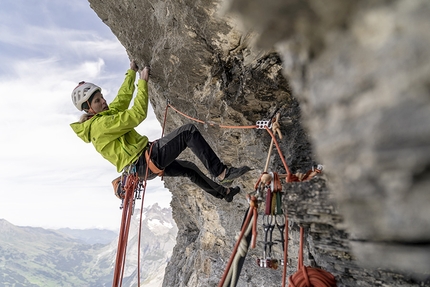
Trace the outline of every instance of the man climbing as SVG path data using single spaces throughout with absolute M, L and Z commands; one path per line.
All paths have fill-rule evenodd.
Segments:
M 85 112 L 78 122 L 71 124 L 72 129 L 84 142 L 93 144 L 95 148 L 103 157 L 116 166 L 119 173 L 127 166 L 134 163 L 136 167 L 139 177 L 144 178 L 148 164 L 150 173 L 147 179 L 151 179 L 159 175 L 168 176 L 185 176 L 205 191 L 216 197 L 231 202 L 234 196 L 240 192 L 239 186 L 228 188 L 221 185 L 230 182 L 234 179 L 240 177 L 251 169 L 246 166 L 235 168 L 224 165 L 194 125 L 188 124 L 183 126 L 154 142 L 149 142 L 148 138 L 139 134 L 135 129 L 147 116 L 148 100 L 149 67 L 145 67 L 140 73 L 137 88 L 137 94 L 132 107 L 128 109 L 135 90 L 134 84 L 138 67 L 132 60 L 124 81 L 112 103 L 108 106 L 101 92 L 101 88 L 91 83 L 81 82 L 72 92 L 72 100 L 77 109 Z M 191 162 L 176 159 L 187 146 L 196 155 L 210 173 L 217 178 L 218 183 L 210 179 Z

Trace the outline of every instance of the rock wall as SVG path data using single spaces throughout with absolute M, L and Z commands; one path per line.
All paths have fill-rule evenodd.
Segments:
M 430 201 L 430 101 L 428 80 L 430 73 L 430 2 L 423 0 L 410 1 L 272 0 L 207 0 L 187 1 L 89 0 L 91 6 L 122 43 L 131 57 L 152 67 L 150 86 L 151 102 L 159 120 L 163 120 L 167 99 L 175 107 L 192 117 L 225 125 L 253 125 L 257 120 L 270 119 L 279 113 L 283 139 L 279 141 L 284 156 L 293 173 L 304 172 L 317 163 L 324 163 L 326 175 L 303 183 L 283 184 L 284 197 L 283 206 L 289 217 L 289 247 L 288 274 L 296 273 L 299 225 L 306 228 L 305 264 L 325 269 L 335 275 L 338 286 L 426 286 L 430 273 L 430 215 L 427 206 Z M 171 190 L 173 214 L 179 230 L 173 256 L 166 270 L 163 286 L 217 286 L 236 240 L 248 203 L 244 195 L 254 192 L 254 185 L 264 167 L 271 139 L 265 130 L 247 129 L 224 129 L 208 124 L 199 124 L 199 129 L 225 162 L 236 166 L 246 164 L 255 169 L 236 182 L 244 190 L 231 204 L 203 193 L 187 180 L 179 178 L 165 178 L 165 185 Z M 257 267 L 256 259 L 262 256 L 263 232 L 260 227 L 257 249 L 250 249 L 237 286 L 281 286 L 282 271 Z M 169 109 L 166 132 L 191 121 Z M 282 163 L 275 149 L 271 155 L 270 170 L 286 174 Z M 194 159 L 192 154 L 184 152 L 183 157 Z M 279 246 L 275 246 L 275 256 L 280 256 Z

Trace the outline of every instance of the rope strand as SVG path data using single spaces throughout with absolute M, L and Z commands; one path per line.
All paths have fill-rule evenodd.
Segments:
M 117 253 L 115 267 L 114 271 L 113 286 L 114 287 L 122 286 L 122 282 L 125 262 L 127 243 L 130 223 L 132 211 L 133 191 L 135 190 L 137 183 L 136 179 L 137 175 L 132 174 L 127 177 L 125 187 L 124 186 L 125 192 L 124 205 L 123 210 L 121 224 L 118 241 Z
M 168 103 L 168 107 L 172 108 L 175 111 L 181 115 L 189 119 L 197 122 L 203 124 L 205 124 L 213 126 L 217 126 L 221 128 L 241 129 L 253 129 L 258 127 L 257 125 L 241 126 L 223 125 L 212 122 L 204 121 L 190 116 L 180 111 Z
M 233 250 L 226 268 L 220 282 L 219 281 L 218 287 L 223 287 L 228 276 L 231 272 L 230 270 L 233 262 L 234 262 L 237 252 L 238 249 L 248 227 L 250 223 L 252 217 L 254 217 L 254 222 L 256 222 L 258 214 L 257 213 L 257 209 L 258 205 L 256 197 L 252 197 L 250 203 L 250 205 L 247 216 L 243 224 L 238 240 L 237 240 Z M 255 224 L 252 224 L 253 228 L 253 236 L 255 236 L 256 235 L 254 229 Z

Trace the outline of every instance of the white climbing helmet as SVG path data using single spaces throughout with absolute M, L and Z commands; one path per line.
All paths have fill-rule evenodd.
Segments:
M 88 100 L 94 92 L 99 91 L 101 92 L 101 87 L 97 86 L 92 83 L 81 81 L 78 85 L 73 91 L 71 96 L 73 104 L 75 105 L 78 110 L 82 111 L 82 104 Z

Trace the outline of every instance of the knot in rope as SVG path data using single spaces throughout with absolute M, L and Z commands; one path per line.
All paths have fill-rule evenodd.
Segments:
M 281 127 L 279 123 L 280 114 L 278 113 L 275 118 L 276 119 L 272 120 L 272 130 L 273 132 L 278 134 L 279 138 L 282 139 L 282 134 L 280 128 Z

